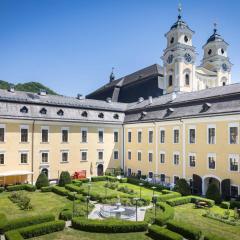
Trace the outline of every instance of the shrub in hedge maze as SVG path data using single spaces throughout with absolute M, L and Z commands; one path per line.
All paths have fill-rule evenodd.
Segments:
M 52 192 L 53 186 L 46 186 L 48 187 L 43 187 L 41 188 L 41 192 Z
M 161 226 L 165 225 L 168 221 L 174 218 L 174 208 L 169 205 L 165 203 L 157 203 L 157 206 L 161 208 L 162 210 L 162 214 L 158 214 L 156 218 L 156 222 L 155 222 L 156 224 Z
M 61 171 L 59 182 L 59 186 L 63 187 L 67 184 L 70 184 L 72 182 L 70 174 L 68 171 L 63 171 L 62 173 Z
M 183 196 L 187 196 L 191 194 L 191 189 L 187 181 L 185 181 L 187 180 L 182 178 L 178 180 L 174 188 L 174 190 L 178 192 Z
M 227 239 L 221 236 L 222 237 L 218 236 L 214 235 L 215 234 L 207 233 L 209 234 L 204 234 L 204 240 L 230 240 L 228 239 Z
M 32 192 L 36 190 L 36 187 L 30 184 L 22 184 L 20 185 L 14 185 L 8 186 L 6 187 L 7 191 L 17 191 L 24 190 Z
M 221 196 L 219 188 L 215 183 L 210 183 L 212 184 L 209 184 L 206 194 L 206 197 L 215 201 L 215 203 L 219 204 L 220 202 L 221 204 Z
M 69 191 L 62 187 L 56 186 L 55 185 L 52 189 L 53 192 L 59 195 L 63 196 L 67 196 L 69 192 Z
M 41 172 L 43 173 L 40 173 L 36 181 L 36 185 L 35 183 L 37 189 L 42 189 L 40 188 L 45 187 L 49 186 L 49 183 L 48 178 L 45 173 Z
M 153 225 L 148 228 L 148 232 L 151 237 L 152 238 L 156 240 L 160 240 L 158 239 L 165 240 L 183 240 L 183 236 L 182 236 L 179 234 L 167 229 L 156 225 Z

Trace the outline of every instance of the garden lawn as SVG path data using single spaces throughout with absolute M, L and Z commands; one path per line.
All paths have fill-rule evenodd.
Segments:
M 80 240 L 78 239 L 85 240 L 124 240 L 153 240 L 144 233 L 117 233 L 113 234 L 107 233 L 93 233 L 76 230 L 69 228 L 61 232 L 54 233 L 35 238 L 31 238 L 31 240 Z
M 44 193 L 40 192 L 27 192 L 23 191 L 30 197 L 33 208 L 32 210 L 20 210 L 18 206 L 10 201 L 8 197 L 11 193 L 7 192 L 0 193 L 0 213 L 4 213 L 7 217 L 9 219 L 13 219 L 15 218 L 28 216 L 46 213 L 53 213 L 57 218 L 59 214 L 62 209 L 67 208 L 72 208 L 72 201 L 69 200 L 65 197 L 63 197 L 51 192 Z
M 207 210 L 201 209 L 195 209 L 193 204 L 186 204 L 180 206 L 174 207 L 175 209 L 175 219 L 179 220 L 197 227 L 204 231 L 202 232 L 215 234 L 219 236 L 223 236 L 227 239 L 235 240 L 239 240 L 240 238 L 240 227 L 238 226 L 233 226 L 214 220 L 204 217 L 201 215 Z M 223 214 L 226 209 L 223 209 L 217 206 L 211 207 L 211 211 Z M 231 211 L 231 214 L 233 214 L 233 211 Z

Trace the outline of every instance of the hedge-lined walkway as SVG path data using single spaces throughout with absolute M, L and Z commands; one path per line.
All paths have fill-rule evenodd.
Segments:
M 223 236 L 227 239 L 235 240 L 239 240 L 240 238 L 240 227 L 236 226 L 232 226 L 218 221 L 203 217 L 202 215 L 207 210 L 199 209 L 195 209 L 193 204 L 187 204 L 175 207 L 174 206 L 175 212 L 175 219 L 179 220 L 185 223 L 190 224 L 200 229 L 205 233 L 211 233 L 219 236 Z M 226 210 L 216 206 L 212 207 L 212 211 L 218 212 L 222 214 Z
M 119 233 L 113 234 L 107 233 L 109 234 L 98 233 L 94 233 L 81 231 L 68 228 L 61 232 L 54 233 L 31 239 L 32 240 L 80 240 L 78 239 L 85 240 L 124 240 L 152 240 L 152 238 L 148 237 L 145 232 L 135 233 Z

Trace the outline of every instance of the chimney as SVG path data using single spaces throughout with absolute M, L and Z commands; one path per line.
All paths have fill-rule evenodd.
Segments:
M 39 94 L 41 96 L 46 96 L 47 95 L 47 91 L 44 89 L 40 89 Z
M 10 85 L 8 91 L 12 93 L 16 92 L 15 91 L 15 89 L 14 85 Z
M 152 104 L 153 103 L 153 99 L 152 96 L 149 96 L 148 100 L 149 98 L 149 104 Z
M 84 98 L 85 97 L 81 94 L 77 94 L 77 97 L 75 97 L 79 100 L 83 100 Z

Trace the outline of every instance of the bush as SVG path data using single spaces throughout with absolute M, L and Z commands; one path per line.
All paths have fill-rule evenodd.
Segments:
M 213 234 L 209 233 L 208 234 L 204 234 L 204 240 L 230 240 L 228 239 L 227 239 L 221 236 L 217 236 Z
M 120 183 L 127 183 L 128 181 L 128 179 L 126 178 L 121 178 L 120 181 Z
M 11 185 L 6 187 L 7 191 L 18 191 L 22 190 L 31 191 L 31 192 L 36 190 L 35 186 L 34 186 L 30 184 L 23 184 L 19 185 Z
M 80 187 L 73 184 L 68 184 L 64 186 L 66 187 L 65 188 L 70 191 L 73 192 L 74 192 L 80 193 L 84 190 L 80 188 Z
M 57 194 L 63 196 L 67 196 L 69 192 L 69 191 L 62 187 L 57 186 L 53 186 L 55 187 L 52 187 L 52 191 Z
M 7 221 L 7 219 L 5 215 L 6 214 L 0 213 L 0 234 L 3 234 L 3 228 Z
M 53 186 L 46 186 L 48 187 L 43 187 L 41 188 L 41 192 L 52 192 Z
M 63 230 L 65 226 L 65 221 L 61 220 L 57 220 L 57 221 L 46 222 L 39 224 L 18 229 L 18 230 L 7 232 L 6 235 L 7 240 L 15 240 L 15 238 L 13 238 L 13 234 L 17 232 L 22 236 L 22 239 L 31 238 L 54 232 Z M 18 236 L 17 240 L 20 240 L 19 235 L 16 235 L 17 238 Z
M 102 181 L 106 181 L 108 177 L 106 176 L 98 176 L 96 177 L 91 177 L 92 182 Z
M 166 224 L 169 220 L 174 218 L 174 208 L 165 203 L 157 203 L 157 206 L 161 208 L 162 212 L 162 213 L 157 215 L 155 223 L 158 225 L 162 226 Z
M 174 190 L 180 193 L 181 193 L 182 196 L 187 196 L 191 194 L 191 189 L 187 181 L 185 181 L 187 180 L 182 178 L 178 180 L 174 188 Z
M 64 209 L 64 210 L 60 212 L 59 217 L 59 219 L 66 221 L 72 220 L 73 215 L 72 214 L 72 210 L 66 209 Z
M 232 200 L 231 202 L 230 200 L 230 207 L 231 209 L 238 208 L 239 210 L 240 206 L 240 201 L 236 201 Z
M 82 194 L 75 194 L 75 196 L 73 192 L 68 192 L 67 195 L 68 199 L 72 201 L 73 201 L 75 197 L 75 200 L 79 200 L 83 202 L 87 201 L 86 200 L 86 196 L 85 198 Z
M 185 238 L 193 240 L 199 240 L 202 234 L 200 229 L 194 227 L 190 224 L 185 224 L 185 223 L 173 220 L 170 220 L 167 224 L 167 228 L 182 235 Z
M 48 187 L 49 185 L 48 177 L 47 177 L 45 173 L 41 172 L 43 173 L 40 173 L 37 179 L 36 184 L 35 184 L 37 189 L 41 189 L 43 187 Z
M 168 194 L 164 194 L 157 197 L 157 200 L 160 201 L 165 202 L 170 199 L 174 198 L 181 197 L 181 194 L 177 192 L 172 192 Z
M 24 217 L 11 220 L 6 221 L 3 225 L 0 230 L 1 233 L 20 228 L 45 222 L 53 221 L 55 219 L 54 215 L 50 214 L 41 214 L 43 215 L 39 215 L 28 217 Z
M 72 180 L 72 184 L 73 184 L 79 187 L 83 184 L 83 181 L 79 180 Z
M 8 197 L 12 202 L 17 204 L 21 210 L 28 210 L 32 209 L 31 200 L 24 192 L 14 192 Z
M 107 180 L 111 182 L 115 182 L 119 181 L 117 177 L 111 176 L 107 176 Z
M 35 186 L 30 184 L 26 184 L 24 189 L 27 191 L 32 192 L 36 191 L 36 187 Z
M 216 204 L 220 204 L 221 202 L 221 198 L 220 191 L 218 187 L 215 183 L 210 183 L 212 184 L 209 184 L 206 194 L 206 197 L 215 201 Z
M 180 197 L 176 198 L 170 199 L 166 201 L 170 206 L 176 206 L 185 204 L 190 203 L 195 203 L 197 201 L 203 201 L 207 202 L 209 207 L 211 207 L 216 203 L 213 200 L 200 197 L 191 195 L 189 196 Z
M 181 235 L 171 231 L 165 228 L 157 226 L 158 225 L 153 225 L 148 228 L 149 236 L 150 234 L 151 238 L 158 240 L 160 239 L 163 240 L 181 240 L 184 238 Z
M 59 186 L 63 187 L 67 184 L 70 184 L 72 182 L 71 177 L 68 171 L 63 171 L 62 173 L 61 171 L 59 182 Z
M 6 189 L 4 187 L 0 187 L 0 193 L 1 193 Z
M 24 240 L 24 239 L 18 231 L 14 230 L 15 231 L 10 231 L 5 234 L 6 240 Z
M 73 218 L 72 221 L 72 227 L 76 229 L 86 231 L 93 232 L 114 233 L 138 232 L 146 231 L 147 229 L 147 223 L 145 222 L 139 222 L 127 221 L 115 219 L 100 220 L 96 220 L 80 218 Z
M 222 202 L 220 206 L 222 207 L 220 208 L 229 209 L 230 207 L 230 202 Z

